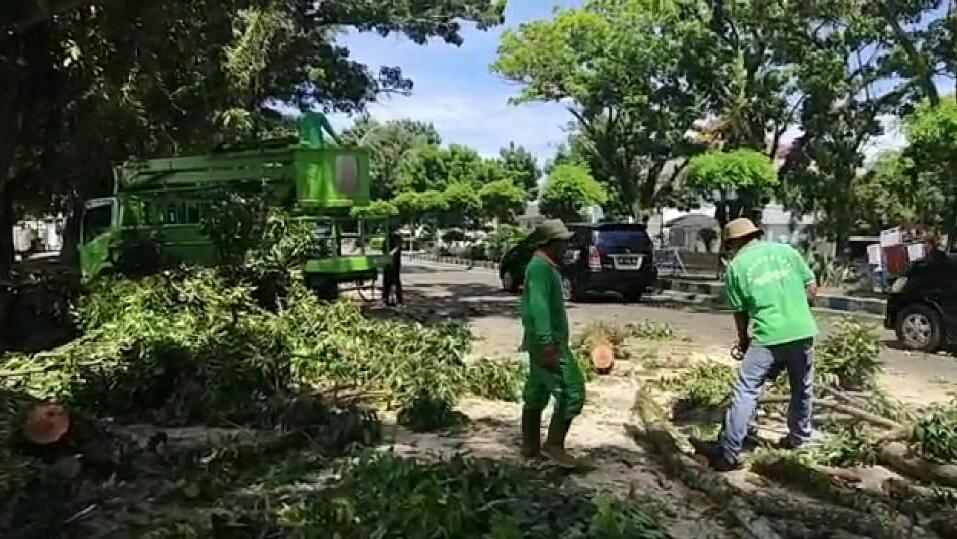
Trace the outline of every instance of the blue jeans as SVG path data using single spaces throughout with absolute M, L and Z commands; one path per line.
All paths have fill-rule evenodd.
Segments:
M 741 363 L 737 380 L 734 384 L 730 407 L 727 411 L 719 444 L 726 459 L 734 461 L 740 452 L 747 433 L 748 425 L 754 416 L 761 389 L 765 382 L 784 370 L 788 373 L 791 394 L 788 410 L 788 420 L 789 436 L 796 441 L 803 442 L 810 438 L 812 426 L 813 368 L 813 338 L 767 347 L 756 345 L 750 346 Z

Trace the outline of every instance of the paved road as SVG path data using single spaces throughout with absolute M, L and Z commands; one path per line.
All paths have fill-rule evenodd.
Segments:
M 406 304 L 412 310 L 424 310 L 442 315 L 468 318 L 482 341 L 477 347 L 478 354 L 492 356 L 513 354 L 519 339 L 519 324 L 517 320 L 517 297 L 502 291 L 496 273 L 482 269 L 468 270 L 460 267 L 417 262 L 407 264 L 403 269 L 403 282 L 406 286 Z M 732 320 L 729 314 L 658 303 L 653 297 L 641 304 L 625 305 L 616 300 L 599 298 L 585 303 L 576 303 L 569 306 L 570 321 L 577 326 L 594 321 L 614 322 L 620 324 L 650 319 L 669 324 L 682 334 L 705 346 L 730 346 L 735 340 Z M 881 353 L 886 373 L 883 382 L 899 397 L 915 404 L 949 399 L 957 390 L 957 357 L 937 355 L 913 354 L 892 348 L 894 338 L 891 332 L 881 329 L 882 340 L 886 343 Z M 818 318 L 825 333 L 829 331 L 837 317 L 821 313 Z

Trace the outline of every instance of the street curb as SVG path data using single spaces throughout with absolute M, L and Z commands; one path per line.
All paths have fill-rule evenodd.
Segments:
M 884 315 L 886 308 L 886 300 L 874 298 L 865 298 L 826 294 L 818 294 L 814 303 L 814 307 L 833 311 L 850 312 L 861 312 L 880 316 Z M 673 278 L 659 278 L 659 284 L 663 289 L 710 296 L 724 304 L 727 304 L 724 284 L 695 281 L 691 281 Z
M 886 308 L 886 301 L 882 299 L 845 296 L 825 294 L 819 294 L 815 300 L 814 307 L 831 311 L 852 313 L 859 312 L 877 316 L 884 316 Z M 660 289 L 710 297 L 712 304 L 727 306 L 725 288 L 723 284 L 680 279 L 671 277 L 663 277 L 658 279 L 658 285 Z M 418 261 L 498 271 L 499 267 L 497 262 L 481 260 L 470 261 L 459 257 L 439 256 L 422 253 L 403 253 L 403 257 L 411 261 Z
M 472 261 L 458 257 L 444 256 L 439 256 L 421 253 L 403 253 L 403 257 L 411 261 L 419 261 L 437 263 L 451 265 L 462 266 L 492 270 L 499 270 L 499 263 L 485 260 L 476 260 Z

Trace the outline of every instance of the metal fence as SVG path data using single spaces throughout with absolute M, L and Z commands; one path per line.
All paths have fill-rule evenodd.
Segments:
M 656 249 L 655 256 L 656 263 L 660 275 L 690 275 L 714 277 L 718 274 L 718 265 L 719 255 L 715 253 L 694 252 L 675 248 Z

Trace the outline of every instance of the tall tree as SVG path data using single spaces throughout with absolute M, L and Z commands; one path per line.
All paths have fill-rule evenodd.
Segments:
M 692 158 L 684 176 L 684 188 L 701 198 L 714 204 L 716 208 L 715 216 L 720 228 L 733 219 L 744 216 L 752 217 L 749 212 L 762 206 L 762 199 L 769 196 L 778 182 L 777 174 L 770 160 L 764 154 L 748 149 L 740 149 L 729 152 L 717 152 L 704 154 Z
M 862 233 L 874 235 L 885 229 L 909 223 L 939 226 L 947 208 L 946 185 L 941 185 L 934 171 L 918 167 L 912 158 L 899 151 L 887 151 L 879 155 L 866 174 L 859 175 L 854 184 L 852 203 L 858 225 Z
M 256 114 L 267 103 L 278 99 L 298 106 L 357 111 L 381 92 L 408 91 L 411 84 L 396 67 L 375 72 L 349 58 L 349 51 L 335 43 L 336 31 L 344 26 L 384 34 L 402 32 L 421 44 L 434 35 L 456 45 L 461 43 L 459 18 L 476 21 L 481 29 L 501 22 L 503 5 L 495 0 L 454 0 L 433 8 L 412 0 L 372 3 L 355 0 L 313 3 L 290 0 L 216 0 L 176 1 L 10 0 L 0 12 L 0 99 L 5 104 L 0 110 L 0 231 L 8 229 L 17 208 L 36 199 L 33 194 L 44 190 L 77 198 L 98 193 L 109 176 L 109 164 L 134 155 L 145 157 L 210 147 L 236 109 Z M 0 233 L 0 273 L 6 270 L 13 256 L 8 234 Z M 80 169 L 66 169 L 68 163 L 82 163 Z
M 593 169 L 613 182 L 629 212 L 656 207 L 663 193 L 667 192 L 674 177 L 662 178 L 661 173 L 668 161 L 698 151 L 685 135 L 703 111 L 702 104 L 689 88 L 681 66 L 685 58 L 692 53 L 667 29 L 687 25 L 675 1 L 628 0 L 624 1 L 590 0 L 580 9 L 559 11 L 553 20 L 530 23 L 503 35 L 493 71 L 523 86 L 515 102 L 548 101 L 567 103 L 580 135 L 580 142 L 595 165 Z
M 935 107 L 931 104 L 923 104 L 906 120 L 906 134 L 910 145 L 906 152 L 909 157 L 920 166 L 919 178 L 922 183 L 935 186 L 940 190 L 945 198 L 945 205 L 941 214 L 942 222 L 949 234 L 952 244 L 957 241 L 957 104 L 951 98 Z
M 432 124 L 428 124 L 411 120 L 403 120 L 381 123 L 364 115 L 353 126 L 344 132 L 342 137 L 345 142 L 369 148 L 372 153 L 371 173 L 372 177 L 372 198 L 378 200 L 387 200 L 396 195 L 398 187 L 397 182 L 399 168 L 404 158 L 417 148 L 428 146 L 438 146 L 441 142 L 441 137 Z
M 490 182 L 481 187 L 479 194 L 483 214 L 488 218 L 496 220 L 496 224 L 512 222 L 516 215 L 522 212 L 526 198 L 526 192 L 509 179 L 503 179 Z
M 550 217 L 559 218 L 569 222 L 583 219 L 583 211 L 590 206 L 602 206 L 607 200 L 607 194 L 601 184 L 596 181 L 584 167 L 575 165 L 559 165 L 552 170 L 542 189 L 540 200 L 542 213 Z
M 446 205 L 448 213 L 447 223 L 453 226 L 467 227 L 469 223 L 475 221 L 478 213 L 481 208 L 481 200 L 477 191 L 471 183 L 466 181 L 455 181 L 447 185 L 442 195 Z
M 828 8 L 826 12 L 811 13 L 808 20 L 815 30 L 802 34 L 789 51 L 798 65 L 797 84 L 801 94 L 800 124 L 803 131 L 789 151 L 781 172 L 783 182 L 782 197 L 789 208 L 803 214 L 818 213 L 824 218 L 823 226 L 835 242 L 838 255 L 843 257 L 848 238 L 853 229 L 855 218 L 852 202 L 855 184 L 864 164 L 864 150 L 873 139 L 883 133 L 882 116 L 893 113 L 913 92 L 914 83 L 906 80 L 895 85 L 890 59 L 896 52 L 888 45 L 894 34 L 869 2 L 823 2 L 819 5 Z
M 538 180 L 541 173 L 536 158 L 525 148 L 512 142 L 508 147 L 500 149 L 500 157 L 503 167 L 511 176 L 515 183 L 519 187 L 533 199 L 537 193 Z

